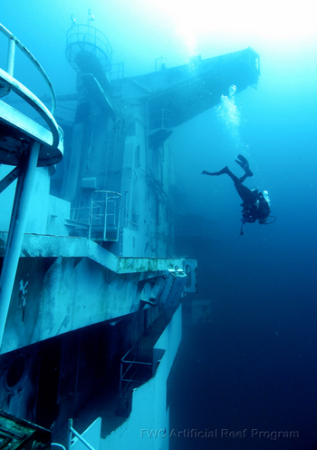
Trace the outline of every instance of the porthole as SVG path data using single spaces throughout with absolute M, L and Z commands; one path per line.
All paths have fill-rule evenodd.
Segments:
M 24 355 L 19 355 L 10 365 L 7 371 L 5 379 L 5 383 L 6 387 L 8 390 L 12 390 L 16 388 L 21 383 L 25 376 L 27 367 L 27 363 L 26 359 Z

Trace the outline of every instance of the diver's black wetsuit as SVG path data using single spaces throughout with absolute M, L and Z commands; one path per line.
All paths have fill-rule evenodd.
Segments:
M 259 224 L 265 224 L 270 212 L 270 208 L 268 203 L 261 192 L 256 189 L 251 190 L 242 184 L 247 177 L 254 176 L 249 167 L 248 161 L 242 155 L 238 155 L 238 160 L 235 161 L 242 167 L 245 172 L 243 176 L 239 178 L 231 172 L 227 166 L 218 172 L 212 172 L 203 171 L 202 174 L 205 174 L 215 176 L 226 174 L 232 179 L 239 195 L 244 202 L 240 205 L 243 207 L 242 214 L 242 222 L 243 224 L 247 222 L 252 223 L 259 219 Z M 241 234 L 243 234 L 242 227 L 241 228 Z

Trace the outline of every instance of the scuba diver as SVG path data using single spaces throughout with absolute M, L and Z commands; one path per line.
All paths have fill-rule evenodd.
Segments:
M 253 174 L 249 167 L 249 163 L 245 157 L 239 154 L 235 162 L 241 166 L 245 173 L 241 178 L 239 178 L 231 172 L 227 166 L 218 172 L 211 172 L 203 171 L 202 174 L 214 176 L 218 176 L 226 173 L 233 181 L 236 189 L 243 202 L 241 205 L 243 207 L 242 212 L 242 223 L 240 235 L 243 235 L 243 225 L 247 222 L 252 223 L 258 220 L 260 224 L 268 224 L 267 220 L 270 214 L 269 200 L 267 191 L 260 192 L 256 189 L 250 189 L 242 184 L 247 177 L 252 177 Z

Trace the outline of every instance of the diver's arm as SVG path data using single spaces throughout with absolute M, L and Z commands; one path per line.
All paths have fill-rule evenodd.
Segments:
M 207 171 L 202 171 L 201 175 L 202 174 L 211 175 L 213 174 Z

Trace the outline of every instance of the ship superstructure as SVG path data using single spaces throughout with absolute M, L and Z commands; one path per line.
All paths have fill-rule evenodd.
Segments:
M 84 438 L 93 449 L 112 448 L 168 448 L 168 406 L 166 398 L 166 384 L 181 338 L 181 297 L 196 290 L 196 262 L 174 255 L 173 244 L 175 235 L 173 198 L 174 180 L 174 163 L 168 140 L 174 128 L 217 104 L 233 83 L 238 91 L 257 83 L 259 72 L 259 56 L 251 49 L 206 60 L 195 58 L 186 65 L 169 69 L 159 63 L 155 72 L 143 76 L 124 78 L 123 66 L 111 64 L 112 49 L 106 37 L 90 24 L 72 26 L 67 35 L 66 58 L 77 73 L 77 92 L 59 100 L 75 104 L 73 118 L 67 120 L 61 115 L 58 125 L 43 103 L 13 77 L 14 46 L 32 56 L 9 31 L 1 27 L 9 42 L 8 65 L 0 74 L 0 144 L 1 204 L 0 232 L 2 271 L 0 298 L 2 333 L 0 364 L 0 405 L 3 423 L 26 420 L 51 431 L 51 439 L 42 431 L 30 432 L 39 448 L 48 448 L 53 442 L 70 450 L 82 448 Z M 25 115 L 8 103 L 12 89 L 30 104 L 46 124 Z M 149 430 L 162 430 L 155 440 Z M 17 432 L 14 438 L 18 441 L 22 434 Z M 30 180 L 25 189 L 25 177 Z

